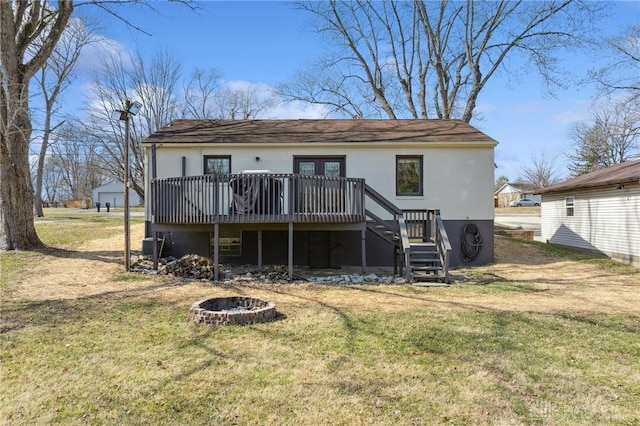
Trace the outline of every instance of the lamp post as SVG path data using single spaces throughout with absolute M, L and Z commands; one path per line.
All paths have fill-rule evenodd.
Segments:
M 129 122 L 131 117 L 137 114 L 142 106 L 142 104 L 136 101 L 132 102 L 126 99 L 124 110 L 114 110 L 114 116 L 117 115 L 117 118 L 125 122 L 124 149 L 124 230 L 125 246 L 124 253 L 125 271 L 130 271 L 130 228 L 129 195 Z

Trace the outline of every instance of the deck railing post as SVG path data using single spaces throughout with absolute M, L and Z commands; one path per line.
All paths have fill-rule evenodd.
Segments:
M 220 182 L 217 176 L 214 176 L 212 185 L 213 189 L 213 209 L 211 213 L 214 223 L 220 223 L 220 191 L 219 186 Z

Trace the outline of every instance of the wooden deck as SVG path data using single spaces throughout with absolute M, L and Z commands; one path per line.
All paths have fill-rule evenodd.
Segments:
M 249 223 L 256 224 L 279 223 L 357 223 L 366 221 L 364 207 L 365 187 L 363 179 L 289 174 L 245 173 L 241 174 L 222 174 L 154 179 L 151 184 L 151 211 L 153 223 L 182 225 L 197 224 L 238 224 Z
M 438 210 L 402 210 L 364 183 L 364 179 L 291 174 L 241 173 L 153 179 L 151 183 L 151 218 L 158 239 L 158 231 L 180 228 L 213 230 L 214 239 L 214 276 L 218 280 L 219 240 L 220 226 L 236 226 L 244 229 L 255 228 L 258 232 L 258 265 L 262 264 L 262 231 L 275 227 L 288 230 L 288 261 L 289 277 L 293 277 L 293 233 L 295 224 L 296 229 L 321 226 L 325 229 L 347 228 L 361 231 L 362 271 L 366 272 L 366 236 L 368 229 L 394 246 L 394 252 L 402 259 L 394 269 L 405 270 L 407 281 L 435 281 L 448 282 L 448 267 L 451 247 Z M 380 217 L 365 208 L 365 197 L 367 202 L 385 212 L 385 217 Z M 154 259 L 157 264 L 157 255 L 154 248 Z

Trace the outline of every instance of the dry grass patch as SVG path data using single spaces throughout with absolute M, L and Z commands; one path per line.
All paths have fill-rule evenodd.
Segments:
M 548 252 L 540 245 L 497 238 L 497 264 L 454 272 L 459 280 L 450 288 L 372 285 L 327 286 L 302 284 L 279 285 L 254 283 L 226 286 L 122 273 L 120 228 L 101 234 L 77 246 L 34 253 L 8 253 L 0 258 L 11 274 L 2 282 L 2 354 L 0 360 L 0 421 L 10 424 L 355 424 L 635 424 L 640 422 L 640 348 L 637 337 L 640 332 L 640 275 L 637 270 L 561 252 Z M 191 304 L 206 297 L 246 295 L 274 301 L 281 316 L 274 322 L 241 327 L 202 327 L 185 321 Z M 135 224 L 133 242 L 142 240 L 142 224 Z M 43 265 L 45 271 L 34 275 L 29 265 Z

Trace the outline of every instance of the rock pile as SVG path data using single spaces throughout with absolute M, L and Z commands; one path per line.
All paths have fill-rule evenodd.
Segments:
M 207 280 L 214 280 L 214 264 L 211 259 L 193 254 L 189 254 L 178 259 L 171 257 L 159 259 L 158 271 L 153 269 L 153 263 L 149 258 L 142 256 L 132 260 L 132 272 L 149 274 L 170 275 L 186 279 Z M 282 265 L 264 265 L 262 271 L 258 271 L 256 265 L 225 265 L 219 264 L 219 281 L 224 283 L 245 282 L 280 283 L 290 283 L 287 267 Z M 293 276 L 293 283 L 299 283 L 310 282 L 327 285 L 348 284 L 406 284 L 406 278 L 386 275 L 379 276 L 372 273 L 364 275 L 354 274 L 334 274 L 326 276 L 314 276 L 311 270 L 308 275 L 304 275 L 297 271 Z

